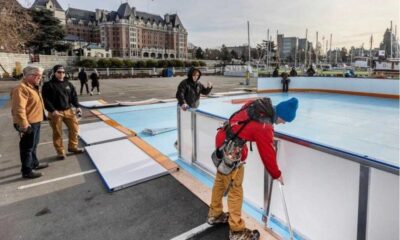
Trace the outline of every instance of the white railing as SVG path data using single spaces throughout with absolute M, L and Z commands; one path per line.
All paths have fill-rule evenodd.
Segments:
M 373 93 L 387 95 L 399 95 L 399 79 L 385 79 L 363 78 L 355 78 L 333 77 L 290 77 L 291 81 L 289 85 L 289 90 L 303 89 L 329 90 L 340 91 L 356 92 L 365 93 Z M 268 77 L 266 78 L 258 78 L 258 85 L 257 87 L 259 91 L 268 90 L 282 90 L 281 77 Z

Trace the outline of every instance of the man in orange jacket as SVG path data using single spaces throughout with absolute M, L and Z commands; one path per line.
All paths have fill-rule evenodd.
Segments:
M 207 221 L 210 225 L 229 222 L 230 229 L 229 240 L 248 240 L 258 239 L 259 235 L 259 231 L 247 229 L 244 221 L 241 217 L 241 209 L 243 201 L 243 192 L 242 185 L 244 174 L 244 168 L 243 163 L 247 157 L 248 150 L 245 141 L 253 141 L 256 143 L 262 162 L 272 178 L 278 180 L 283 184 L 283 179 L 276 161 L 276 154 L 274 146 L 274 131 L 273 124 L 283 124 L 294 120 L 298 106 L 298 100 L 294 98 L 281 102 L 275 107 L 272 106 L 270 99 L 264 98 L 246 103 L 241 109 L 232 115 L 228 121 L 227 127 L 220 128 L 216 136 L 216 147 L 218 151 L 227 144 L 227 138 L 234 139 L 230 136 L 234 135 L 240 146 L 240 153 L 238 163 L 230 173 L 226 174 L 221 173 L 218 168 L 212 192 L 212 197 Z M 229 214 L 223 212 L 222 198 L 227 190 L 228 192 L 228 202 Z
M 12 109 L 12 113 L 14 126 L 20 134 L 20 141 L 19 145 L 20 151 L 22 177 L 31 179 L 39 177 L 43 175 L 39 172 L 33 171 L 48 167 L 48 163 L 39 163 L 36 154 L 37 145 L 38 145 L 40 137 L 40 127 L 44 117 L 44 107 L 42 97 L 39 90 L 39 84 L 42 78 L 43 69 L 41 67 L 31 66 L 23 68 L 23 73 L 24 77 L 20 84 L 14 88 L 11 93 Z

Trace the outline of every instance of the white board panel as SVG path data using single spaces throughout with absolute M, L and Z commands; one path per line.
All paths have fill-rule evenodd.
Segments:
M 107 141 L 114 140 L 126 137 L 126 135 L 113 127 L 101 121 L 100 121 L 98 122 L 97 122 L 85 124 L 80 125 L 79 135 L 81 139 L 86 143 L 84 144 L 90 145 Z
M 219 121 L 215 119 L 197 114 L 196 116 L 197 118 L 196 133 L 197 140 L 196 138 L 197 150 L 197 157 L 196 162 L 200 163 L 202 167 L 205 167 L 210 173 L 216 174 L 216 168 L 213 163 L 211 157 L 212 152 L 215 150 L 215 137 L 217 132 L 217 128 L 221 126 L 222 121 Z
M 248 151 L 248 156 L 246 160 L 244 178 L 243 184 L 244 194 L 246 201 L 250 203 L 254 206 L 260 209 L 264 209 L 264 183 L 265 185 L 264 178 L 265 168 L 260 157 L 257 147 L 255 142 L 253 142 L 253 151 L 250 151 L 249 143 L 247 143 Z
M 346 160 L 299 145 L 286 141 L 281 141 L 278 147 L 278 164 L 282 172 L 284 183 L 286 201 L 292 227 L 311 239 L 322 239 L 326 240 L 343 239 L 357 239 L 357 233 L 358 205 L 359 181 L 359 171 L 360 167 L 358 163 Z M 284 212 L 282 206 L 282 201 L 278 184 L 274 181 L 273 191 L 271 203 L 271 213 L 286 222 Z
M 104 181 L 107 187 L 110 191 L 114 191 L 146 181 L 169 173 L 168 171 L 130 141 L 126 139 L 86 147 L 86 150 Z
M 304 89 L 322 89 L 344 91 L 363 92 L 383 94 L 397 95 L 399 94 L 398 79 L 383 79 L 363 78 L 354 78 L 332 77 L 292 77 L 290 82 L 289 89 L 297 89 L 295 88 Z M 281 79 L 280 77 L 271 77 L 267 78 L 258 78 L 257 86 L 259 91 L 266 90 L 277 89 L 277 90 L 282 88 Z
M 191 164 L 192 160 L 193 146 L 192 140 L 193 142 L 192 135 L 192 118 L 191 114 L 193 114 L 189 111 L 186 111 L 180 110 L 180 125 L 181 123 L 180 130 L 181 140 L 180 144 L 181 152 L 181 159 L 190 164 Z
M 399 176 L 397 175 L 375 169 L 371 169 L 370 176 L 370 185 L 368 203 L 367 228 L 367 240 L 378 240 L 382 239 L 389 240 L 395 240 L 399 239 Z

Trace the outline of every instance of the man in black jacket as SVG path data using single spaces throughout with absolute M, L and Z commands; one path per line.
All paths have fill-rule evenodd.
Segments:
M 86 91 L 88 95 L 89 94 L 88 79 L 87 73 L 85 72 L 85 68 L 82 68 L 78 75 L 78 77 L 80 81 L 81 86 L 80 89 L 80 95 L 82 95 L 83 88 L 84 86 L 86 87 Z
M 279 67 L 277 66 L 274 70 L 272 74 L 272 77 L 279 77 Z
M 315 72 L 316 73 L 311 64 L 310 66 L 306 72 L 308 76 L 314 76 Z
M 201 83 L 199 81 L 201 74 L 200 70 L 195 68 L 191 68 L 188 73 L 188 77 L 180 83 L 177 89 L 176 96 L 178 101 L 178 105 L 185 111 L 189 108 L 197 108 L 199 105 L 200 94 L 207 95 L 211 92 L 212 88 L 212 83 L 208 82 L 206 87 Z
M 82 153 L 83 149 L 78 147 L 78 133 L 79 127 L 75 113 L 72 109 L 72 107 L 76 107 L 76 114 L 80 115 L 82 112 L 78 105 L 78 99 L 76 91 L 72 83 L 66 80 L 65 79 L 65 71 L 62 65 L 56 65 L 53 69 L 54 73 L 52 79 L 43 85 L 42 94 L 45 107 L 49 114 L 48 118 L 53 131 L 53 143 L 57 153 L 57 158 L 61 160 L 65 159 L 66 157 L 63 144 L 62 135 L 62 121 L 68 126 L 69 136 L 68 151 L 72 153 Z
M 292 67 L 291 71 L 290 72 L 290 76 L 293 76 L 291 77 L 296 76 L 298 75 L 298 74 L 295 67 Z

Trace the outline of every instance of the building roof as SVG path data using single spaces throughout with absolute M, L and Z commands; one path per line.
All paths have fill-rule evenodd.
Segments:
M 118 13 L 114 11 L 110 12 L 106 15 L 106 20 L 109 21 L 115 21 L 115 20 L 118 15 Z
M 170 15 L 170 21 L 171 21 L 173 26 L 176 27 L 183 27 L 182 23 L 179 18 L 177 14 L 174 14 Z
M 72 18 L 78 20 L 95 21 L 96 19 L 96 13 L 91 11 L 84 10 L 72 8 L 68 8 L 66 12 L 66 17 L 68 18 Z
M 47 3 L 50 1 L 52 2 L 56 10 L 63 11 L 64 11 L 62 7 L 58 2 L 57 0 L 37 0 L 33 3 L 32 7 L 41 7 L 46 8 Z
M 112 11 L 108 12 L 102 11 L 104 13 L 98 21 L 116 21 L 118 17 L 118 19 L 125 19 L 132 18 L 141 19 L 146 22 L 150 21 L 151 22 L 166 24 L 166 20 L 159 15 L 144 12 L 136 11 L 135 7 L 130 7 L 129 3 L 122 3 L 119 7 L 117 11 Z M 72 8 L 68 8 L 66 12 L 67 19 L 71 19 L 74 21 L 84 20 L 85 21 L 96 21 L 96 13 L 90 11 Z M 173 27 L 183 27 L 183 25 L 179 18 L 177 14 L 169 15 L 169 20 Z M 36 0 L 39 1 L 47 1 L 45 0 Z
M 132 16 L 133 12 L 129 4 L 128 3 L 124 3 L 122 4 L 121 4 L 117 11 L 119 17 L 122 18 L 128 18 L 131 14 Z
M 149 21 L 153 22 L 154 21 L 158 23 L 160 22 L 164 22 L 164 20 L 161 16 L 147 13 L 145 12 L 141 12 L 137 11 L 136 14 L 137 17 L 142 18 L 143 18 L 144 21 Z

